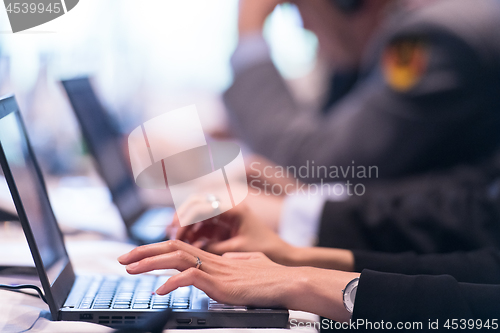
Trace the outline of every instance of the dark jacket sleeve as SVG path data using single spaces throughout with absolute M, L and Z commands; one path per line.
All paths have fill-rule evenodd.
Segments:
M 415 328 L 414 331 L 424 331 L 428 330 L 429 321 L 439 320 L 440 331 L 448 331 L 443 326 L 448 319 L 481 319 L 483 323 L 488 319 L 491 325 L 492 319 L 500 320 L 500 285 L 488 285 L 459 283 L 453 277 L 445 275 L 437 276 L 428 276 L 424 275 L 410 276 L 364 270 L 361 275 L 355 301 L 353 321 L 362 320 L 373 322 L 391 322 L 394 330 L 398 322 L 422 323 L 422 329 Z
M 418 255 L 414 253 L 405 253 L 397 254 L 376 252 L 354 251 L 355 267 L 355 271 L 358 272 L 368 269 L 381 272 L 414 275 L 422 274 L 429 275 L 452 275 L 458 282 L 489 284 L 500 284 L 500 250 L 491 248 L 468 252 L 458 252 L 443 254 L 436 254 Z
M 319 246 L 388 252 L 396 252 L 413 251 L 417 253 L 441 253 L 457 251 L 468 251 L 488 247 L 500 247 L 500 193 L 498 179 L 499 170 L 497 157 L 493 157 L 481 166 L 464 166 L 444 171 L 417 176 L 403 180 L 366 185 L 366 193 L 362 196 L 352 196 L 347 201 L 326 203 L 322 214 L 319 231 Z

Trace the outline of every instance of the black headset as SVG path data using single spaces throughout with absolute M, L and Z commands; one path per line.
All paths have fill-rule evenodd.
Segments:
M 363 4 L 364 0 L 331 0 L 334 5 L 343 12 L 347 14 L 350 14 L 356 12 Z

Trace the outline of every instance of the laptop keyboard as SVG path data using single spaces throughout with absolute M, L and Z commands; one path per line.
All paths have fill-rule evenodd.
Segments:
M 154 291 L 166 281 L 169 277 L 143 276 L 138 278 L 120 277 L 108 277 L 94 281 L 90 285 L 80 303 L 78 309 L 99 309 L 103 310 L 108 309 L 138 309 L 142 310 L 149 309 L 163 309 L 167 308 L 180 309 L 189 309 L 191 288 L 189 287 L 182 287 L 164 296 L 156 295 Z

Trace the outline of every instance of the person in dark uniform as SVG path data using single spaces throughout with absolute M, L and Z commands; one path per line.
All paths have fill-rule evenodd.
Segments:
M 262 37 L 262 26 L 266 17 L 281 0 L 242 0 L 240 4 L 240 42 L 232 59 L 235 75 L 233 84 L 224 95 L 233 133 L 247 143 L 253 151 L 280 165 L 300 167 L 313 162 L 318 166 L 351 166 L 354 160 L 356 165 L 378 166 L 378 178 L 399 177 L 452 166 L 462 163 L 475 163 L 489 156 L 500 146 L 500 53 L 500 3 L 495 0 L 459 0 L 407 1 L 327 0 L 294 0 L 303 17 L 304 25 L 317 33 L 321 48 L 343 70 L 355 69 L 358 74 L 356 81 L 341 98 L 336 98 L 326 114 L 305 112 L 298 106 L 272 62 L 267 45 Z M 319 177 L 308 176 L 303 182 L 319 182 Z

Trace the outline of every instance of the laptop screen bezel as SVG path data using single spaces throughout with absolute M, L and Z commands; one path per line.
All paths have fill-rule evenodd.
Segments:
M 109 122 L 109 118 L 106 113 L 97 96 L 92 88 L 90 78 L 85 76 L 75 78 L 62 80 L 60 81 L 68 97 L 70 103 L 78 121 L 81 132 L 95 163 L 96 167 L 104 181 L 106 182 L 122 218 L 124 220 L 129 236 L 134 237 L 131 231 L 132 226 L 141 215 L 147 211 L 148 207 L 141 199 L 141 197 L 136 188 L 133 189 L 136 194 L 137 200 L 140 207 L 133 215 L 126 216 L 122 213 L 120 205 L 116 202 L 112 184 L 109 184 L 108 180 L 105 175 L 103 162 L 99 160 L 98 148 L 94 144 L 94 140 L 91 139 L 92 133 L 83 117 L 87 117 L 85 110 L 82 110 L 76 100 L 79 96 L 74 92 L 77 88 L 79 93 L 84 92 L 92 96 L 99 106 L 99 110 L 102 115 L 102 121 Z M 135 181 L 130 171 L 126 170 L 130 178 L 131 182 L 135 185 Z M 123 165 L 126 165 L 128 159 L 122 153 Z M 89 89 L 87 91 L 83 91 L 81 88 L 82 84 Z M 117 151 L 121 151 L 119 146 Z
M 66 263 L 64 267 L 51 285 L 46 271 L 29 222 L 24 205 L 19 194 L 18 189 L 3 148 L 2 142 L 0 140 L 0 162 L 5 177 L 24 232 L 45 294 L 51 313 L 53 320 L 57 320 L 58 316 L 59 310 L 63 305 L 75 281 L 75 276 L 72 265 L 65 246 L 63 254 Z M 20 113 L 19 108 L 14 96 L 7 96 L 0 98 L 0 119 L 1 119 L 11 114 L 15 115 L 20 125 L 22 135 L 27 145 L 28 154 L 32 158 L 36 174 L 34 178 L 41 182 L 42 195 L 47 196 L 47 202 L 50 203 L 47 192 L 46 185 L 40 168 L 30 143 L 22 117 Z M 63 236 L 52 209 L 49 203 L 50 218 L 53 218 L 57 229 L 64 245 Z

